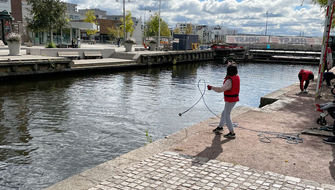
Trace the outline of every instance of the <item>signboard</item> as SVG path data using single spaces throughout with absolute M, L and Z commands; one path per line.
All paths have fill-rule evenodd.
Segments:
M 226 43 L 268 43 L 268 40 L 269 36 L 233 36 L 227 35 L 226 38 Z
M 271 43 L 286 44 L 306 44 L 315 45 L 320 44 L 318 45 L 322 44 L 320 43 L 318 38 L 314 38 L 300 37 L 280 37 L 272 36 L 270 37 L 270 41 Z
M 286 44 L 296 44 L 315 45 L 321 45 L 322 43 L 322 38 L 318 37 L 310 37 L 296 36 L 298 37 L 290 36 L 285 37 L 281 36 L 235 36 L 227 35 L 226 38 L 226 43 L 230 43 L 237 44 L 235 43 L 242 44 L 250 44 L 259 43 Z
M 173 43 L 179 43 L 179 39 L 178 38 L 174 38 Z

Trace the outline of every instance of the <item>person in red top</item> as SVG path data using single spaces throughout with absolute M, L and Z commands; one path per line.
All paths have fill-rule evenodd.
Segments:
M 225 107 L 222 113 L 221 117 L 220 122 L 217 128 L 212 131 L 215 132 L 223 131 L 223 126 L 226 124 L 228 128 L 229 132 L 228 134 L 224 135 L 224 137 L 229 138 L 235 138 L 235 136 L 233 124 L 230 115 L 233 108 L 239 100 L 240 83 L 240 79 L 238 75 L 237 76 L 238 71 L 235 63 L 228 63 L 227 72 L 227 76 L 226 76 L 222 86 L 221 87 L 217 87 L 209 85 L 207 86 L 208 90 L 213 90 L 216 92 L 220 93 L 224 92 L 224 95 Z
M 307 88 L 309 84 L 309 80 L 315 81 L 314 80 L 314 75 L 311 71 L 302 69 L 301 70 L 298 75 L 298 77 L 300 81 L 300 87 L 301 93 L 308 93 Z M 305 85 L 303 84 L 305 81 Z

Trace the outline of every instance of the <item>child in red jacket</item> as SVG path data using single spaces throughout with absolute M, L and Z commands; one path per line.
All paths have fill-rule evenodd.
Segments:
M 300 85 L 301 93 L 308 93 L 307 88 L 309 84 L 309 80 L 315 81 L 314 80 L 314 73 L 313 75 L 312 71 L 301 69 L 301 70 L 298 75 L 298 77 L 300 81 Z M 305 85 L 302 84 L 305 82 Z

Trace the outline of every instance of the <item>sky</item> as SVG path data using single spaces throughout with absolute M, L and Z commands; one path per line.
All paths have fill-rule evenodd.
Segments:
M 231 30 L 238 30 L 238 33 L 249 34 L 264 35 L 266 30 L 267 35 L 292 36 L 298 36 L 303 35 L 305 36 L 322 37 L 324 29 L 325 15 L 319 5 L 311 4 L 311 0 L 161 0 L 161 16 L 164 21 L 167 22 L 170 28 L 175 28 L 177 23 L 189 23 L 193 24 L 214 26 L 219 25 Z M 123 0 L 93 0 L 64 0 L 65 2 L 77 4 L 77 9 L 96 8 L 107 11 L 108 15 L 123 15 Z M 159 11 L 159 0 L 126 0 L 125 6 L 127 10 L 131 11 L 132 16 L 148 20 L 150 16 Z

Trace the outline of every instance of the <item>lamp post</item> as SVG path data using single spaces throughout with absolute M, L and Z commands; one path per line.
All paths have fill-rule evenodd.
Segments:
M 161 5 L 161 0 L 159 0 L 159 28 L 158 41 L 158 50 L 160 50 L 160 19 Z
M 267 15 L 266 24 L 265 37 L 267 34 L 267 28 L 268 16 L 268 11 L 266 13 Z
M 125 0 L 123 0 L 123 11 L 124 25 L 124 40 L 125 42 L 126 34 L 126 23 L 125 8 Z M 116 2 L 119 2 L 119 0 L 116 0 Z M 130 2 L 130 0 L 127 1 Z
M 145 10 L 144 21 L 144 43 L 146 39 L 146 22 L 145 24 L 146 20 L 146 15 L 147 9 L 145 6 Z M 151 10 L 147 10 L 150 12 L 151 12 Z

